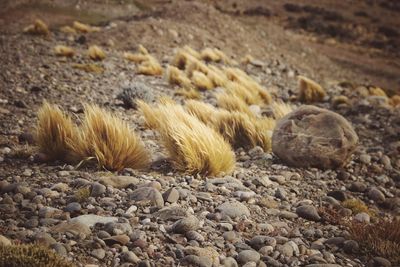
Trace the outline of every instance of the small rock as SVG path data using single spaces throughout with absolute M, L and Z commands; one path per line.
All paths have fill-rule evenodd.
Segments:
M 164 195 L 162 195 L 165 202 L 174 203 L 178 201 L 179 197 L 179 192 L 175 188 L 171 188 L 162 194 Z
M 244 264 L 248 262 L 255 262 L 257 263 L 260 259 L 261 256 L 260 255 L 257 251 L 251 250 L 243 250 L 238 254 L 237 259 L 239 263 Z
M 370 221 L 370 215 L 364 212 L 363 212 L 356 214 L 354 217 L 355 220 L 362 223 L 369 223 Z
M 148 203 L 151 203 L 151 205 L 155 205 L 160 208 L 164 206 L 164 202 L 163 197 L 160 192 L 156 189 L 152 187 L 143 187 L 137 189 L 129 194 L 128 196 L 130 200 L 133 200 L 140 204 L 144 205 Z
M 124 262 L 128 262 L 130 263 L 137 264 L 140 260 L 138 256 L 134 253 L 130 251 L 126 251 L 128 252 L 123 252 L 121 255 L 122 258 Z
M 296 209 L 296 212 L 299 216 L 308 220 L 317 221 L 319 221 L 321 218 L 318 213 L 315 207 L 314 207 L 310 205 L 304 205 L 302 206 L 301 206 Z
M 65 211 L 69 212 L 71 213 L 80 211 L 81 209 L 82 208 L 80 203 L 76 202 L 71 202 L 73 203 L 70 203 L 66 206 Z
M 248 217 L 250 216 L 250 212 L 248 208 L 243 204 L 239 202 L 225 202 L 217 207 L 216 210 L 220 211 L 222 214 L 227 216 L 233 218 L 239 217 L 244 215 Z
M 71 222 L 78 222 L 83 224 L 89 227 L 92 227 L 97 223 L 105 224 L 111 222 L 117 222 L 119 218 L 115 217 L 108 217 L 91 214 L 84 214 L 86 215 L 81 215 L 72 219 L 71 218 Z
M 172 231 L 176 233 L 181 233 L 183 234 L 189 231 L 196 230 L 198 229 L 199 225 L 199 221 L 196 216 L 191 216 L 184 218 L 174 223 L 172 227 Z
M 97 182 L 93 182 L 95 183 L 92 183 L 91 188 L 91 196 L 94 197 L 98 197 L 105 193 L 106 191 L 106 187 L 103 185 Z
M 54 250 L 57 254 L 62 256 L 65 257 L 67 256 L 67 251 L 65 247 L 65 246 L 60 243 L 54 243 L 56 244 L 52 244 L 50 248 Z
M 385 196 L 380 190 L 375 187 L 372 187 L 368 192 L 368 197 L 378 203 L 384 202 L 385 200 Z
M 92 250 L 91 255 L 96 258 L 100 260 L 104 258 L 105 256 L 105 250 L 100 248 L 98 249 L 96 249 Z
M 231 257 L 228 257 L 224 259 L 223 262 L 223 266 L 226 267 L 238 267 L 238 264 L 235 259 Z
M 367 267 L 391 267 L 392 265 L 390 261 L 384 258 L 380 257 L 375 257 L 369 261 Z
M 126 188 L 132 185 L 136 185 L 139 184 L 139 179 L 135 177 L 131 176 L 104 176 L 99 179 L 99 181 L 103 184 L 107 186 L 111 186 L 119 189 Z
M 4 236 L 2 235 L 0 235 L 0 246 L 7 246 L 12 244 L 10 240 Z
M 129 236 L 125 235 L 115 235 L 117 236 L 112 236 L 108 238 L 103 239 L 105 243 L 109 246 L 113 246 L 115 244 L 126 245 L 129 241 L 130 240 Z
M 344 244 L 343 248 L 346 253 L 351 254 L 357 253 L 359 250 L 359 246 L 357 242 L 353 240 L 348 240 L 344 242 Z
M 350 185 L 349 189 L 350 191 L 357 192 L 365 192 L 367 188 L 368 187 L 364 184 L 366 183 L 360 182 L 354 182 Z

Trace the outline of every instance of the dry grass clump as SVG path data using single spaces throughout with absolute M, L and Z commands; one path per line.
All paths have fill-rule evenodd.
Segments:
M 192 77 L 194 71 L 203 72 L 201 73 L 208 74 L 210 70 L 208 65 L 199 60 L 195 58 L 192 58 L 188 60 L 185 71 L 188 77 Z
M 77 31 L 78 31 L 82 33 L 87 33 L 92 32 L 99 31 L 99 28 L 90 26 L 91 25 L 86 24 L 76 21 L 74 21 L 73 24 L 73 28 Z
M 64 26 L 60 28 L 60 31 L 64 33 L 71 34 L 75 34 L 77 33 L 76 29 L 70 26 Z
M 75 52 L 73 48 L 67 46 L 61 45 L 57 45 L 56 47 L 55 45 L 54 51 L 57 56 L 69 57 L 73 57 L 75 54 Z
M 398 266 L 400 263 L 400 219 L 395 219 L 389 220 L 381 219 L 374 223 L 370 224 L 365 224 L 354 221 L 353 220 L 349 226 L 349 230 L 352 239 L 358 242 L 363 253 L 368 256 L 379 256 L 388 259 L 393 265 Z
M 27 245 L 21 244 L 16 245 L 0 245 L 0 266 L 15 267 L 25 266 L 34 267 L 72 267 L 77 266 L 63 257 L 57 254 L 53 251 L 45 247 L 35 244 L 31 244 Z
M 250 116 L 254 116 L 255 115 L 249 108 L 249 107 L 243 99 L 233 94 L 223 93 L 221 93 L 216 96 L 217 98 L 218 106 L 229 111 L 237 111 L 243 113 L 244 113 Z
M 344 201 L 343 200 L 342 205 L 343 207 L 352 210 L 353 214 L 356 214 L 362 212 L 369 214 L 372 217 L 376 216 L 376 212 L 370 209 L 369 208 L 364 202 L 358 199 L 348 199 Z
M 389 104 L 393 106 L 394 107 L 400 106 L 400 95 L 396 95 L 392 96 L 389 100 Z
M 36 19 L 33 24 L 29 25 L 23 29 L 23 32 L 31 34 L 40 35 L 44 35 L 46 36 L 50 34 L 49 28 L 48 27 L 46 23 L 40 19 Z
M 289 104 L 285 103 L 282 101 L 275 101 L 277 102 L 273 102 L 271 105 L 275 119 L 278 120 L 285 116 L 293 111 L 293 107 Z
M 147 125 L 157 130 L 160 134 L 164 144 L 175 167 L 188 173 L 214 176 L 223 173 L 228 173 L 233 170 L 235 163 L 235 156 L 230 146 L 221 135 L 211 128 L 207 126 L 198 119 L 186 112 L 182 106 L 170 103 L 160 104 L 154 108 L 143 102 L 139 102 L 140 108 L 144 115 Z
M 272 131 L 275 126 L 275 120 L 271 118 L 257 118 L 253 115 L 249 115 L 245 113 L 236 111 L 231 112 L 226 110 L 218 109 L 207 103 L 192 100 L 186 102 L 186 110 L 191 114 L 197 117 L 201 121 L 217 131 L 236 148 L 240 147 L 247 148 L 258 146 L 262 147 L 266 151 L 270 151 L 271 147 L 271 141 Z
M 298 98 L 301 101 L 307 103 L 318 102 L 323 100 L 326 96 L 327 95 L 324 89 L 318 84 L 314 81 L 306 77 L 302 76 L 298 76 L 299 85 L 299 89 Z
M 148 50 L 143 46 L 139 45 L 138 49 L 139 53 L 133 53 L 127 52 L 123 54 L 124 58 L 135 63 L 140 64 L 137 69 L 137 73 L 145 75 L 158 76 L 163 74 L 163 69 L 162 67 L 156 58 L 149 54 Z
M 167 69 L 167 79 L 170 84 L 180 86 L 184 88 L 190 88 L 191 86 L 191 80 L 186 76 L 185 72 L 184 72 L 178 68 L 170 65 Z
M 99 47 L 97 45 L 93 45 L 89 47 L 88 52 L 88 56 L 93 60 L 95 60 L 99 61 L 105 59 L 106 55 L 104 51 Z
M 338 106 L 343 104 L 350 105 L 351 103 L 348 97 L 344 95 L 341 95 L 333 97 L 332 102 L 333 107 L 338 107 Z
M 73 68 L 82 70 L 87 72 L 98 73 L 102 73 L 104 72 L 104 68 L 101 66 L 94 64 L 79 64 L 77 63 L 72 65 Z
M 137 72 L 139 74 L 149 75 L 154 76 L 158 76 L 163 74 L 163 69 L 159 62 L 153 57 L 149 55 L 148 59 L 147 61 L 143 61 L 139 66 Z
M 229 58 L 220 50 L 216 48 L 212 49 L 213 48 L 206 48 L 202 50 L 200 54 L 202 59 L 205 61 L 210 62 L 220 62 L 229 63 Z
M 370 87 L 369 90 L 369 95 L 374 96 L 380 96 L 387 97 L 387 96 L 386 92 L 382 89 L 378 87 Z
M 85 105 L 84 118 L 81 127 L 79 138 L 71 141 L 71 147 L 75 154 L 78 158 L 85 159 L 93 157 L 97 159 L 99 166 L 111 171 L 118 171 L 124 168 L 135 168 L 139 169 L 144 168 L 149 164 L 149 157 L 140 138 L 131 130 L 127 123 L 118 118 L 114 115 L 94 105 Z
M 219 68 L 215 66 L 211 65 L 209 66 L 208 67 L 208 72 L 206 73 L 208 78 L 213 82 L 214 86 L 215 87 L 219 87 L 217 86 L 224 87 L 229 83 L 229 81 L 224 72 Z
M 83 203 L 87 201 L 90 196 L 91 192 L 89 187 L 82 187 L 75 191 L 74 196 L 75 201 L 80 202 L 78 203 Z
M 72 140 L 77 140 L 78 136 L 78 131 L 76 125 L 72 122 L 71 118 L 64 113 L 57 105 L 52 105 L 45 101 L 40 108 L 38 112 L 38 118 L 36 128 L 35 139 L 36 143 L 39 147 L 39 150 L 47 156 L 48 160 L 71 160 L 71 148 L 69 144 Z
M 213 88 L 213 82 L 203 73 L 198 71 L 194 71 L 192 74 L 192 81 L 195 87 L 199 89 L 200 90 L 209 90 Z
M 125 52 L 123 55 L 124 58 L 135 63 L 141 63 L 145 61 L 149 60 L 149 56 L 148 54 L 134 53 L 129 52 Z
M 192 87 L 188 87 L 186 88 L 181 88 L 175 91 L 175 95 L 183 96 L 184 98 L 189 99 L 198 99 L 196 100 L 202 99 L 202 95 L 197 90 Z
M 254 102 L 259 102 L 257 103 L 250 103 L 252 104 L 256 104 L 263 103 L 267 104 L 272 103 L 272 98 L 268 92 L 257 82 L 251 77 L 243 71 L 237 68 L 225 68 L 224 71 L 228 79 L 239 84 L 245 88 L 251 95 L 252 93 L 253 101 Z

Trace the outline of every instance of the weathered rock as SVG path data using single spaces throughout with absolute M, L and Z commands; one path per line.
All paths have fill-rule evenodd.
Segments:
M 164 206 L 164 200 L 160 192 L 156 189 L 152 187 L 143 187 L 137 189 L 129 194 L 129 199 L 135 201 L 139 204 L 145 205 L 149 203 L 152 205 L 155 205 L 160 208 Z
M 178 233 L 185 233 L 189 231 L 196 230 L 198 229 L 199 225 L 199 221 L 196 216 L 190 216 L 185 218 L 184 218 L 174 223 L 172 227 L 172 231 Z
M 290 113 L 280 120 L 274 130 L 272 138 L 272 150 L 276 155 L 288 164 L 298 167 L 315 167 L 323 169 L 337 168 L 344 165 L 349 159 L 355 149 L 358 142 L 358 137 L 349 122 L 340 115 L 334 112 L 316 107 L 307 105 L 301 107 Z
M 170 189 L 163 193 L 163 198 L 165 202 L 173 203 L 178 201 L 179 197 L 179 191 L 174 188 L 170 188 Z
M 375 257 L 369 261 L 367 267 L 391 267 L 392 265 L 390 261 L 384 258 L 380 257 Z
M 94 182 L 91 187 L 91 196 L 94 197 L 98 197 L 105 193 L 106 191 L 106 187 L 103 185 L 97 182 Z
M 258 262 L 260 259 L 260 255 L 257 251 L 251 250 L 244 250 L 239 253 L 237 258 L 238 262 L 244 264 L 248 262 Z
M 248 217 L 250 216 L 250 212 L 248 208 L 243 204 L 239 202 L 226 202 L 215 208 L 223 214 L 232 218 L 240 217 L 240 216 L 244 215 Z
M 213 265 L 218 266 L 219 266 L 219 254 L 216 250 L 211 247 L 206 247 L 204 248 L 189 246 L 184 249 L 184 250 L 186 254 L 191 255 L 195 255 L 199 257 L 203 257 L 211 259 Z
M 117 222 L 119 218 L 115 217 L 108 217 L 91 214 L 84 214 L 86 215 L 81 215 L 72 219 L 71 218 L 71 222 L 78 222 L 90 227 L 94 226 L 96 223 L 100 223 L 105 224 L 111 222 Z
M 77 221 L 73 222 L 72 221 L 68 222 L 64 222 L 51 228 L 51 232 L 56 233 L 63 233 L 61 234 L 69 233 L 73 235 L 74 236 L 78 236 L 84 239 L 91 234 L 91 230 L 90 230 L 89 226 Z
M 94 249 L 91 253 L 92 256 L 100 260 L 104 258 L 105 256 L 105 250 L 100 248 L 98 249 Z
M 0 246 L 5 246 L 10 245 L 12 244 L 10 240 L 4 236 L 2 235 L 0 235 Z
M 98 179 L 103 184 L 107 186 L 111 186 L 119 189 L 126 188 L 132 185 L 136 185 L 139 184 L 139 179 L 135 177 L 129 176 L 105 176 Z
M 296 212 L 299 216 L 308 220 L 317 221 L 319 221 L 321 218 L 318 213 L 315 207 L 314 207 L 310 205 L 304 205 L 302 206 L 301 206 L 296 209 Z
M 368 192 L 368 197 L 373 200 L 379 203 L 384 202 L 385 200 L 385 196 L 380 190 L 375 187 L 372 187 Z
M 130 239 L 129 240 L 129 236 L 125 235 L 115 235 L 117 236 L 112 236 L 108 238 L 105 238 L 104 241 L 108 246 L 113 246 L 111 245 L 117 244 L 124 245 L 128 243 Z

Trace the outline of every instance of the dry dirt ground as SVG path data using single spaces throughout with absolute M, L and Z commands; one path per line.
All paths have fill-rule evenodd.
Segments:
M 391 260 L 393 266 L 400 264 L 398 257 L 364 251 L 359 244 L 348 242 L 351 237 L 346 227 L 328 220 L 315 222 L 299 218 L 294 210 L 302 203 L 312 204 L 320 210 L 334 204 L 341 207 L 341 201 L 353 197 L 361 199 L 377 214 L 371 220 L 399 216 L 400 209 L 400 110 L 385 104 L 385 99 L 367 96 L 367 86 L 382 87 L 388 96 L 400 94 L 400 7 L 399 1 L 381 0 L 238 1 L 155 1 L 44 1 L 1 1 L 0 17 L 0 181 L 7 181 L 0 188 L 0 234 L 20 242 L 42 241 L 80 266 L 95 264 L 99 266 L 139 265 L 144 266 L 177 266 L 192 253 L 186 247 L 210 247 L 205 253 L 216 254 L 221 263 L 235 264 L 224 258 L 231 257 L 239 261 L 237 254 L 245 250 L 259 251 L 254 261 L 260 266 L 303 266 L 310 264 L 337 264 L 341 266 L 391 266 L 384 258 Z M 325 88 L 329 97 L 318 105 L 338 112 L 351 122 L 360 138 L 360 144 L 351 162 L 341 170 L 296 169 L 288 167 L 271 153 L 255 156 L 248 151 L 237 150 L 238 164 L 233 177 L 209 177 L 200 181 L 158 163 L 163 156 L 156 134 L 144 128 L 142 116 L 135 110 L 123 108 L 117 97 L 124 85 L 137 82 L 145 83 L 155 96 L 168 95 L 180 100 L 164 77 L 137 75 L 135 65 L 124 60 L 122 54 L 126 51 L 135 52 L 140 43 L 166 67 L 177 48 L 187 45 L 198 50 L 208 47 L 219 48 L 237 62 L 249 54 L 257 61 L 240 66 L 270 91 L 274 98 L 290 102 L 297 93 L 297 74 L 312 78 Z M 170 234 L 166 230 L 177 218 L 158 219 L 153 209 L 141 207 L 127 215 L 127 209 L 136 204 L 126 200 L 126 195 L 138 186 L 119 190 L 110 186 L 99 196 L 88 197 L 75 209 L 68 208 L 77 189 L 95 183 L 100 177 L 115 175 L 92 168 L 79 168 L 61 163 L 44 164 L 34 161 L 35 149 L 31 139 L 38 109 L 44 99 L 57 104 L 78 117 L 82 114 L 82 103 L 92 102 L 112 110 L 130 123 L 144 139 L 156 162 L 151 170 L 144 172 L 126 170 L 118 174 L 135 177 L 138 184 L 157 180 L 161 194 L 173 187 L 179 191 L 178 209 L 194 214 L 202 226 L 190 235 Z M 129 229 L 120 230 L 93 228 L 87 236 L 51 232 L 53 226 L 83 214 L 123 217 L 128 221 Z M 71 68 L 73 63 L 91 63 L 85 54 L 88 46 L 94 44 L 101 46 L 107 53 L 106 59 L 100 63 L 105 70 L 101 75 Z M 228 199 L 241 201 L 250 210 L 251 216 L 234 220 L 219 217 L 216 207 Z M 57 29 L 75 20 L 98 26 L 101 31 L 75 35 L 64 34 Z M 37 17 L 49 24 L 51 34 L 47 37 L 26 35 L 21 31 Z M 71 59 L 62 59 L 54 55 L 53 48 L 59 44 L 72 46 L 78 55 Z M 114 234 L 128 234 L 128 243 L 111 245 L 103 240 Z M 337 107 L 330 101 L 336 95 L 347 95 L 351 101 L 349 105 Z M 261 247 L 253 244 L 257 235 L 268 236 Z M 207 259 L 199 256 L 199 262 L 190 263 L 197 266 L 211 266 Z M 248 199 L 241 198 L 239 192 L 248 190 L 256 193 Z M 267 176 L 273 181 L 262 187 L 258 180 Z M 205 101 L 213 102 L 211 93 L 203 93 Z M 53 215 L 51 207 L 63 214 Z M 379 196 L 369 193 L 377 188 Z

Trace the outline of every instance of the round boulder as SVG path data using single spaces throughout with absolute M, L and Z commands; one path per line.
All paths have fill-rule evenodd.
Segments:
M 272 149 L 275 155 L 276 155 L 288 164 L 297 167 L 316 167 L 322 169 L 330 169 L 340 167 L 346 164 L 357 145 L 358 141 L 358 136 L 348 121 L 343 117 L 335 112 L 309 105 L 305 105 L 288 114 L 280 120 L 274 130 L 272 138 Z

